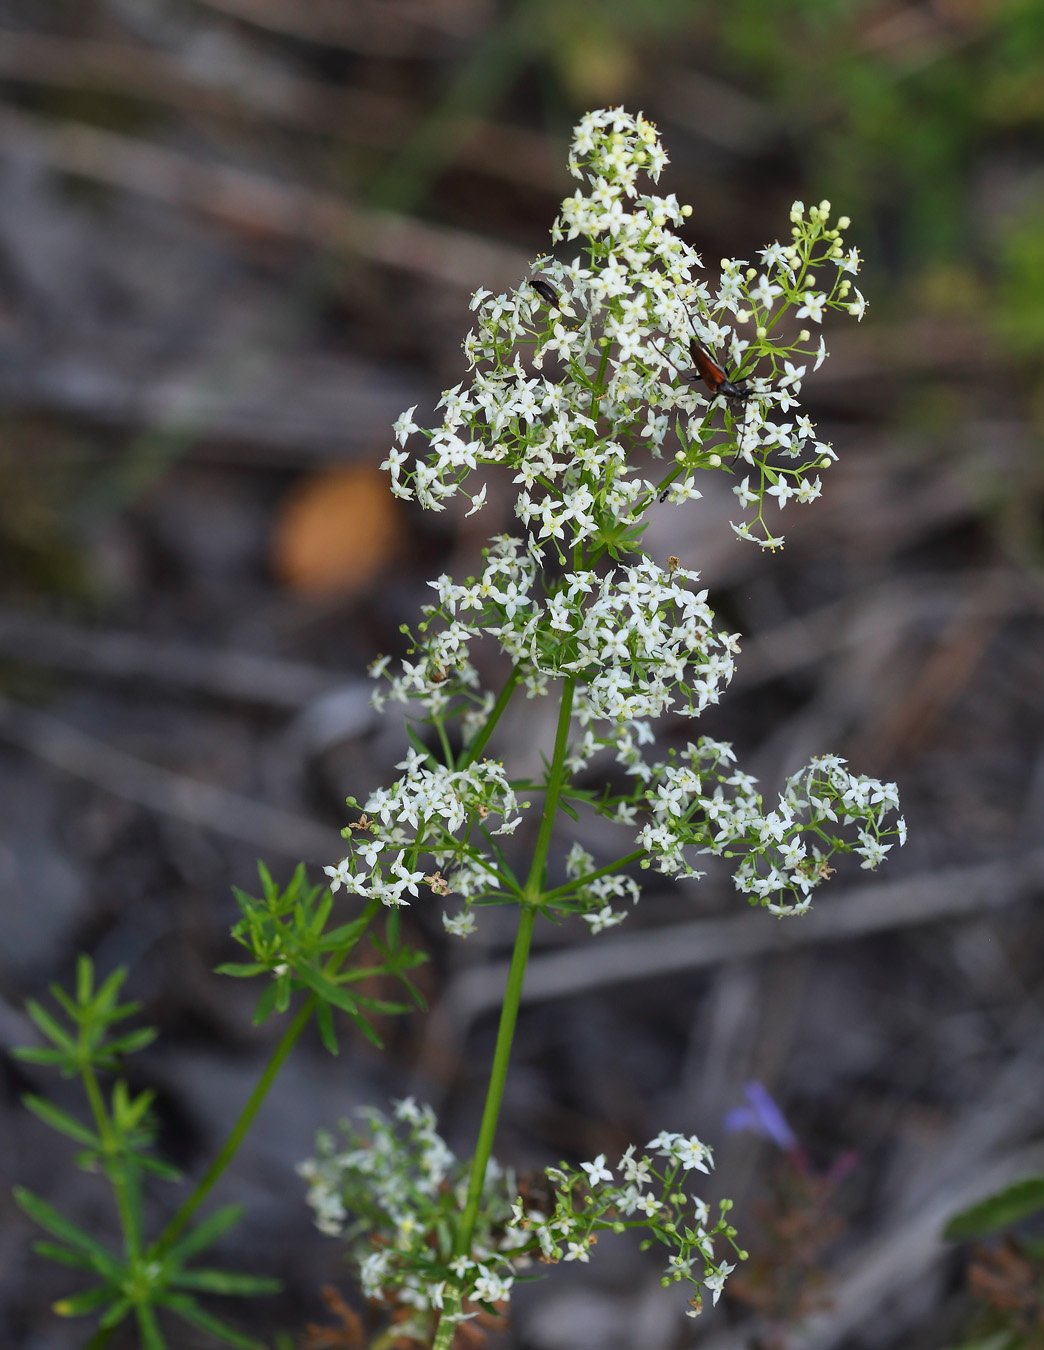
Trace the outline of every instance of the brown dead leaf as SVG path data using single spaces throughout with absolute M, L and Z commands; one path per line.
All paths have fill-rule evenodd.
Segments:
M 302 592 L 356 594 L 365 590 L 398 549 L 402 534 L 402 522 L 388 488 L 387 476 L 373 465 L 354 465 L 313 475 L 296 486 L 283 502 L 273 539 L 273 566 L 278 577 L 287 585 Z

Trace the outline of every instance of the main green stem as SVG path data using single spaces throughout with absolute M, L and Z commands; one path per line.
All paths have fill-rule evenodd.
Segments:
M 468 1191 L 455 1246 L 455 1255 L 469 1256 L 482 1202 L 486 1174 L 492 1151 L 507 1075 L 533 933 L 543 898 L 543 887 L 552 832 L 566 775 L 565 762 L 567 753 L 575 682 L 568 678 L 564 683 L 554 750 L 548 772 L 544 808 L 527 880 L 524 888 L 513 952 L 504 994 L 486 1099 L 471 1169 Z M 433 1344 L 433 1350 L 449 1350 L 456 1327 L 452 1316 L 442 1315 Z M 460 1296 L 451 1296 L 447 1301 L 446 1313 L 455 1314 L 460 1308 Z

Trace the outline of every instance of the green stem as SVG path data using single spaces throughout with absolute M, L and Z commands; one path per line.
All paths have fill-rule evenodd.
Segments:
M 190 1195 L 172 1218 L 152 1247 L 151 1255 L 155 1258 L 162 1256 L 175 1242 L 235 1156 L 286 1059 L 310 1020 L 317 1001 L 313 996 L 302 1005 L 277 1044 L 265 1068 L 221 1149 Z
M 190 1195 L 169 1222 L 152 1247 L 150 1254 L 155 1258 L 162 1256 L 175 1242 L 234 1158 L 287 1058 L 310 1021 L 318 1000 L 313 996 L 302 1005 L 274 1049 L 260 1077 L 221 1149 Z M 332 976 L 348 956 L 349 949 L 334 954 L 324 969 L 324 975 Z M 371 900 L 362 917 L 372 920 L 381 907 L 380 900 Z M 353 946 L 358 945 L 361 934 Z
M 482 1201 L 485 1181 L 501 1107 L 533 933 L 543 897 L 540 892 L 553 828 L 563 787 L 575 682 L 571 677 L 564 681 L 554 751 L 548 772 L 543 814 L 519 913 L 519 922 L 503 999 L 493 1060 L 484 1108 L 470 1174 L 468 1192 L 455 1245 L 456 1256 L 469 1255 Z M 440 1318 L 432 1350 L 449 1350 L 457 1325 L 453 1317 L 461 1307 L 460 1294 L 448 1296 L 445 1314 Z
M 134 1202 L 135 1183 L 127 1168 L 127 1141 L 119 1135 L 109 1114 L 94 1070 L 87 1057 L 84 1044 L 85 1031 L 81 1028 L 81 1079 L 103 1148 L 102 1166 L 113 1191 L 128 1259 L 133 1261 L 140 1255 L 141 1237 L 138 1206 Z
M 455 1246 L 456 1255 L 469 1254 L 482 1200 L 486 1173 L 491 1153 L 504 1091 L 526 967 L 538 910 L 531 905 L 523 904 L 520 908 L 518 928 L 503 1000 L 493 1061 L 484 1109 L 471 1170 L 467 1197 Z M 432 1350 L 450 1350 L 457 1324 L 453 1316 L 459 1311 L 462 1301 L 459 1293 L 447 1296 L 445 1314 L 440 1318 Z
M 457 1255 L 469 1254 L 481 1204 L 486 1173 L 492 1150 L 509 1064 L 513 1039 L 533 933 L 538 912 L 536 908 L 527 905 L 520 907 L 519 923 L 503 999 L 496 1043 L 485 1104 L 472 1166 L 466 1203 L 456 1243 Z

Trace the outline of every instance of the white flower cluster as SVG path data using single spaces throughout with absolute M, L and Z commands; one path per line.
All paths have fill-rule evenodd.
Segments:
M 807 369 L 821 366 L 826 349 L 805 328 L 785 342 L 778 320 L 790 310 L 795 321 L 821 322 L 827 309 L 847 309 L 861 317 L 864 301 L 851 302 L 848 274 L 858 270 L 858 252 L 843 247 L 839 229 L 828 228 L 830 205 L 793 207 L 792 241 L 761 250 L 761 269 L 727 258 L 716 289 L 699 277 L 701 258 L 677 232 L 691 212 L 674 198 L 639 193 L 639 173 L 655 182 L 666 159 L 652 123 L 617 109 L 590 114 L 577 128 L 569 167 L 586 185 L 565 201 L 551 234 L 555 242 L 583 238 L 584 252 L 570 262 L 540 259 L 537 281 L 498 295 L 480 289 L 472 300 L 478 323 L 464 343 L 474 376 L 441 397 L 442 426 L 421 430 L 411 408 L 395 423 L 396 443 L 385 461 L 394 494 L 439 511 L 450 497 L 463 492 L 477 511 L 485 502 L 485 487 L 467 487 L 469 476 L 483 465 L 507 468 L 518 487 L 515 512 L 534 545 L 563 551 L 619 536 L 620 527 L 635 526 L 658 495 L 678 504 L 701 497 L 693 476 L 700 469 L 725 469 L 736 454 L 754 470 L 735 491 L 750 515 L 734 527 L 741 536 L 772 547 L 782 542 L 763 521 L 766 499 L 812 501 L 821 489 L 818 473 L 836 458 L 805 415 L 791 416 Z M 692 343 L 719 353 L 743 399 L 732 400 L 692 381 Z M 674 468 L 656 480 L 647 476 L 674 428 Z M 428 449 L 411 458 L 405 443 L 419 433 Z M 824 285 L 817 280 L 818 267 L 829 273 Z
M 478 679 L 468 654 L 471 640 L 482 634 L 492 636 L 510 659 L 532 695 L 547 691 L 547 677 L 576 676 L 578 719 L 583 726 L 595 720 L 618 722 L 657 718 L 669 710 L 694 718 L 719 699 L 721 690 L 733 676 L 737 637 L 717 631 L 705 590 L 694 590 L 699 574 L 677 566 L 667 571 L 645 558 L 599 575 L 589 570 L 566 573 L 542 593 L 540 572 L 519 541 L 502 535 L 486 550 L 483 574 L 460 585 L 445 575 L 430 584 L 438 591 L 439 603 L 424 607 L 423 635 L 401 669 L 375 697 L 379 708 L 387 698 L 419 701 L 428 715 L 443 713 L 454 701 L 471 699 Z M 387 660 L 370 669 L 377 676 L 387 673 Z
M 600 874 L 596 868 L 594 857 L 579 844 L 574 842 L 566 858 L 566 875 L 574 884 L 570 889 L 569 898 L 559 901 L 556 906 L 560 912 L 565 913 L 575 909 L 589 926 L 591 934 L 597 934 L 621 923 L 626 916 L 626 911 L 613 908 L 613 901 L 629 900 L 632 906 L 638 903 L 641 892 L 640 886 L 635 879 L 620 872 L 611 870 Z
M 379 1111 L 367 1107 L 360 1112 L 371 1130 L 368 1137 L 344 1125 L 349 1145 L 343 1148 L 327 1130 L 317 1137 L 318 1156 L 299 1165 L 296 1171 L 308 1182 L 307 1203 L 314 1209 L 317 1227 L 326 1234 L 339 1235 L 350 1226 L 343 1185 L 346 1175 L 367 1177 L 374 1201 L 398 1229 L 410 1223 L 413 1193 L 435 1196 L 455 1159 L 438 1134 L 433 1109 L 408 1098 L 395 1102 L 393 1121 L 407 1127 L 403 1133 Z M 409 1167 L 402 1166 L 404 1156 L 409 1158 Z
M 812 891 L 831 874 L 830 859 L 838 852 L 853 852 L 862 857 L 863 868 L 875 869 L 893 845 L 885 840 L 906 841 L 905 819 L 887 819 L 899 806 L 896 784 L 851 774 L 839 756 L 821 756 L 789 778 L 774 810 L 766 811 L 753 777 L 731 768 L 736 756 L 729 745 L 703 737 L 668 762 L 654 766 L 646 801 L 652 817 L 639 832 L 639 841 L 661 872 L 682 876 L 697 875 L 685 856 L 688 850 L 742 858 L 733 877 L 736 885 L 751 901 L 778 915 L 802 914 L 810 907 Z M 838 832 L 854 827 L 855 844 Z
M 343 1236 L 359 1265 L 364 1294 L 413 1309 L 418 1319 L 411 1327 L 397 1324 L 397 1333 L 427 1334 L 427 1320 L 447 1306 L 450 1284 L 469 1304 L 498 1305 L 509 1300 L 516 1273 L 533 1262 L 586 1261 L 599 1232 L 645 1229 L 670 1251 L 664 1283 L 685 1280 L 708 1289 L 716 1302 L 731 1265 L 716 1258 L 714 1238 L 734 1236 L 725 1219 L 728 1201 L 713 1225 L 707 1203 L 683 1191 L 680 1176 L 693 1171 L 708 1173 L 712 1166 L 711 1150 L 696 1137 L 663 1131 L 638 1155 L 633 1145 L 619 1158 L 619 1183 L 603 1155 L 576 1168 L 546 1168 L 551 1186 L 522 1187 L 492 1159 L 488 1168 L 478 1230 L 469 1257 L 452 1254 L 452 1219 L 462 1210 L 467 1186 L 467 1173 L 439 1135 L 433 1110 L 409 1098 L 396 1102 L 390 1119 L 376 1109 L 363 1111 L 364 1129 L 342 1121 L 342 1140 L 324 1130 L 317 1138 L 317 1156 L 300 1164 L 297 1170 L 308 1184 L 307 1200 L 322 1233 Z M 535 1190 L 546 1191 L 538 1202 L 532 1194 Z M 689 1306 L 699 1311 L 699 1296 Z
M 592 808 L 640 830 L 641 862 L 677 876 L 696 877 L 692 855 L 709 851 L 740 857 L 736 883 L 751 899 L 784 913 L 804 910 L 834 851 L 856 847 L 868 866 L 888 850 L 879 785 L 849 776 L 828 783 L 823 800 L 850 825 L 861 818 L 854 845 L 830 833 L 816 793 L 791 780 L 776 810 L 765 813 L 751 779 L 692 761 L 695 750 L 663 765 L 648 762 L 654 720 L 667 713 L 695 717 L 716 701 L 732 675 L 737 638 L 718 630 L 696 573 L 639 556 L 643 512 L 658 496 L 678 503 L 699 497 L 694 475 L 701 469 L 732 471 L 731 457 L 743 459 L 747 470 L 734 492 L 750 517 L 733 528 L 765 546 L 781 542 L 764 521 L 767 502 L 813 501 L 834 455 L 795 406 L 803 379 L 827 354 L 804 330 L 786 341 L 784 317 L 818 324 L 828 309 L 863 310 L 849 295 L 860 258 L 829 225 L 830 203 L 792 208 L 791 242 L 762 249 L 759 267 L 725 259 L 716 290 L 699 277 L 700 259 L 678 232 L 690 211 L 672 198 L 641 193 L 640 174 L 655 181 L 666 160 L 652 124 L 617 109 L 588 115 L 577 128 L 569 169 L 584 183 L 563 205 L 552 237 L 584 240 L 583 254 L 569 263 L 543 258 L 537 275 L 509 294 L 476 294 L 477 325 L 465 343 L 474 377 L 443 395 L 441 427 L 421 432 L 410 409 L 396 424 L 397 445 L 386 462 L 394 492 L 435 510 L 460 490 L 479 508 L 485 492 L 465 485 L 482 465 L 504 465 L 515 478 L 521 537 L 493 539 L 480 575 L 461 583 L 441 575 L 401 668 L 382 658 L 371 672 L 388 680 L 373 696 L 378 710 L 389 700 L 412 704 L 446 738 L 448 720 L 459 719 L 465 747 L 477 736 L 483 745 L 501 706 L 482 687 L 473 653 L 476 638 L 493 638 L 513 665 L 511 680 L 535 698 L 569 680 L 576 734 L 567 747 L 566 768 L 574 777 L 606 750 L 637 784 L 633 791 L 592 797 Z M 518 823 L 506 779 L 488 780 L 493 794 L 461 814 L 458 771 L 437 768 L 375 795 L 366 806 L 381 818 L 374 836 L 329 872 L 335 884 L 395 904 L 415 891 L 417 854 L 433 852 L 441 886 L 462 896 L 465 909 L 443 922 L 461 937 L 472 931 L 471 900 L 518 897 L 518 886 L 495 847 L 482 848 L 487 826 L 458 839 L 462 822 L 506 811 L 504 830 Z M 582 915 L 595 933 L 621 921 L 626 911 L 613 903 L 636 895 L 637 883 L 591 866 L 553 894 L 556 908 Z M 655 481 L 648 476 L 673 430 L 678 446 L 671 467 Z M 403 448 L 418 433 L 429 445 L 416 459 Z M 547 567 L 548 548 L 559 558 L 557 574 Z M 731 375 L 707 356 L 721 352 Z M 711 387 L 719 369 L 726 393 Z M 694 360 L 707 387 L 692 379 Z
M 353 849 L 337 865 L 324 868 L 334 893 L 342 887 L 351 894 L 378 899 L 390 907 L 407 905 L 406 893 L 417 896 L 419 883 L 439 890 L 432 877 L 413 869 L 419 853 L 431 856 L 434 866 L 451 869 L 442 890 L 450 889 L 466 896 L 496 884 L 496 870 L 478 849 L 458 838 L 479 823 L 484 834 L 511 834 L 520 822 L 516 797 L 499 763 L 486 759 L 462 769 L 448 769 L 411 748 L 397 766 L 403 773 L 390 787 L 377 789 L 362 805 L 364 825 L 345 831 Z M 499 827 L 492 829 L 492 815 L 500 815 Z M 380 837 L 372 836 L 379 827 Z
M 429 1338 L 431 1314 L 442 1309 L 447 1282 L 462 1283 L 468 1300 L 494 1305 L 508 1299 L 513 1279 L 509 1258 L 522 1241 L 508 1226 L 511 1199 L 517 1188 L 514 1178 L 491 1159 L 472 1258 L 454 1258 L 446 1240 L 454 1219 L 464 1206 L 468 1173 L 439 1135 L 433 1109 L 408 1098 L 395 1102 L 391 1119 L 373 1108 L 360 1112 L 366 1127 L 341 1122 L 342 1140 L 325 1130 L 316 1137 L 317 1156 L 300 1164 L 297 1170 L 308 1184 L 307 1200 L 322 1233 L 343 1236 L 359 1266 L 363 1291 L 368 1298 L 389 1300 L 415 1311 L 415 1323 L 396 1323 L 397 1334 Z M 432 1273 L 442 1267 L 442 1279 Z
M 512 1226 L 527 1251 L 535 1248 L 543 1262 L 590 1261 L 590 1250 L 601 1231 L 646 1228 L 670 1253 L 664 1275 L 664 1284 L 685 1280 L 698 1287 L 688 1309 L 694 1317 L 702 1309 L 701 1283 L 711 1294 L 715 1304 L 734 1265 L 717 1259 L 713 1239 L 722 1232 L 730 1242 L 733 1234 L 724 1217 L 730 1202 L 724 1202 L 717 1222 L 711 1226 L 709 1206 L 699 1196 L 688 1196 L 678 1183 L 680 1175 L 692 1171 L 709 1172 L 712 1165 L 711 1150 L 696 1137 L 664 1131 L 645 1146 L 664 1161 L 657 1166 L 647 1152 L 638 1156 L 632 1144 L 617 1163 L 618 1182 L 604 1154 L 575 1168 L 547 1168 L 546 1174 L 554 1190 L 541 1201 L 522 1193 L 512 1207 Z

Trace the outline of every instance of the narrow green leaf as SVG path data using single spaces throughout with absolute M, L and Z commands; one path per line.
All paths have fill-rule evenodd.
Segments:
M 73 1248 L 89 1255 L 99 1271 L 108 1276 L 119 1271 L 120 1266 L 113 1256 L 88 1233 L 81 1229 L 44 1200 L 22 1187 L 16 1187 L 13 1191 L 14 1198 L 21 1208 L 41 1227 Z
M 114 1119 L 126 1134 L 138 1128 L 155 1098 L 156 1092 L 152 1089 L 146 1089 L 132 1099 L 126 1081 L 121 1079 L 116 1082 L 112 1096 Z
M 278 889 L 267 867 L 263 861 L 258 860 L 258 871 L 262 886 L 262 893 L 265 900 L 269 901 L 278 894 Z
M 280 992 L 278 983 L 274 981 L 263 989 L 259 997 L 252 1019 L 253 1025 L 259 1025 L 268 1019 L 273 1013 Z
M 357 1012 L 358 1004 L 356 999 L 322 973 L 310 967 L 302 965 L 295 970 L 298 978 L 323 1000 L 351 1015 Z
M 995 1193 L 952 1217 L 944 1229 L 944 1237 L 955 1240 L 981 1237 L 988 1233 L 1011 1226 L 1024 1219 L 1044 1211 L 1044 1175 L 1022 1180 Z
M 318 938 L 322 933 L 332 908 L 334 901 L 332 894 L 328 891 L 316 907 L 315 912 L 309 925 L 309 931 L 313 937 Z
M 167 1161 L 136 1152 L 134 1156 L 137 1165 L 149 1173 L 163 1180 L 171 1182 L 177 1182 L 181 1180 L 182 1174 L 181 1170 Z
M 269 1295 L 278 1293 L 283 1286 L 278 1279 L 207 1268 L 182 1271 L 170 1280 L 171 1285 L 180 1288 L 198 1290 L 215 1294 L 232 1296 Z
M 47 1010 L 35 1000 L 29 999 L 26 1003 L 26 1011 L 41 1033 L 55 1045 L 68 1052 L 75 1054 L 76 1048 L 74 1040 Z
M 384 1044 L 381 1038 L 373 1026 L 361 1014 L 355 1013 L 351 1018 L 352 1022 L 375 1047 L 379 1049 L 384 1049 Z
M 249 978 L 265 972 L 269 968 L 261 963 L 225 963 L 215 968 L 215 973 L 221 974 L 237 978 Z
M 190 1295 L 164 1295 L 159 1302 L 191 1325 L 210 1334 L 219 1340 L 240 1350 L 266 1350 L 263 1343 L 240 1333 L 226 1323 L 202 1309 Z
M 316 1021 L 321 1042 L 328 1053 L 336 1057 L 339 1053 L 339 1047 L 333 1019 L 329 1005 L 321 1001 L 316 1004 Z
M 42 1239 L 32 1242 L 32 1251 L 58 1264 L 73 1268 L 97 1273 L 93 1262 L 84 1254 Z
M 182 1238 L 170 1248 L 169 1253 L 179 1266 L 190 1257 L 204 1250 L 235 1226 L 242 1216 L 243 1206 L 235 1204 L 231 1204 L 219 1208 L 195 1226 Z
M 111 1283 L 93 1287 L 62 1298 L 53 1305 L 55 1312 L 64 1317 L 76 1317 L 95 1312 L 100 1308 L 113 1304 L 118 1297 L 118 1291 Z
M 138 1052 L 156 1040 L 158 1034 L 158 1029 L 150 1027 L 144 1027 L 107 1042 L 105 1048 L 106 1053 L 110 1055 L 123 1056 Z
M 246 892 L 237 886 L 232 886 L 232 891 L 234 899 L 244 917 L 247 918 L 251 915 L 256 904 L 255 899 Z M 240 928 L 241 924 L 237 923 L 236 928 Z
M 419 988 L 406 975 L 399 973 L 396 977 L 409 994 L 414 1005 L 421 1011 L 426 1011 L 428 1007 L 426 998 Z
M 75 983 L 77 1001 L 82 1005 L 87 1005 L 91 1000 L 93 988 L 93 962 L 89 955 L 81 953 L 77 958 Z
M 25 1062 L 37 1064 L 43 1066 L 68 1066 L 73 1052 L 29 1047 L 17 1047 L 12 1050 L 13 1057 Z
M 104 1331 L 110 1330 L 124 1320 L 132 1310 L 132 1306 L 129 1300 L 125 1298 L 119 1298 L 99 1320 L 99 1330 Z M 107 1344 L 107 1338 L 104 1339 L 100 1344 Z M 95 1343 L 93 1338 L 91 1344 Z
M 411 1011 L 410 1005 L 399 1002 L 382 999 L 370 998 L 359 994 L 358 999 L 360 1009 L 364 1009 L 369 1013 L 380 1016 L 392 1016 L 401 1015 Z
M 363 982 L 371 978 L 396 973 L 397 957 L 391 957 L 388 962 L 379 966 L 356 966 L 338 976 L 338 982 L 343 985 Z M 363 996 L 358 996 L 361 1002 Z
M 166 1350 L 167 1343 L 162 1333 L 154 1311 L 149 1304 L 140 1304 L 135 1306 L 135 1312 L 141 1337 L 141 1344 L 142 1350 Z
M 291 973 L 287 972 L 279 975 L 274 982 L 274 986 L 276 994 L 276 1008 L 279 1013 L 284 1013 L 288 1010 L 295 985 Z
M 66 1112 L 45 1099 L 32 1094 L 25 1094 L 22 1099 L 26 1108 L 54 1130 L 67 1136 L 79 1144 L 94 1148 L 99 1148 L 101 1142 L 96 1134 Z
M 350 949 L 361 937 L 369 926 L 370 921 L 366 919 L 359 919 L 340 926 L 325 933 L 318 948 L 323 951 L 340 948 Z
M 142 1006 L 140 1002 L 136 1001 L 112 1007 L 105 1010 L 104 1020 L 108 1024 L 113 1024 L 122 1021 L 139 1013 Z

